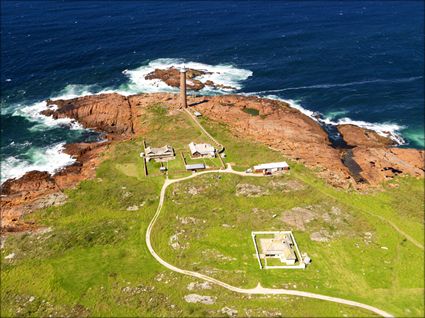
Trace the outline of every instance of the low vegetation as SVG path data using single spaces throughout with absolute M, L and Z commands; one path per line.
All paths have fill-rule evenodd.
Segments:
M 209 174 L 173 185 L 168 190 L 165 206 L 152 234 L 154 247 L 162 257 L 174 265 L 204 273 L 236 286 L 253 287 L 259 282 L 264 286 L 307 290 L 364 302 L 398 315 L 423 316 L 423 251 L 399 234 L 386 220 L 390 221 L 423 244 L 423 181 L 406 178 L 397 179 L 398 188 L 389 188 L 384 192 L 365 194 L 335 190 L 316 178 L 302 165 L 291 163 L 291 174 L 275 178 L 249 178 L 223 174 Z M 1 316 L 220 316 L 227 315 L 252 316 L 372 316 L 368 311 L 323 301 L 287 296 L 257 296 L 241 295 L 167 270 L 149 254 L 145 241 L 146 229 L 156 210 L 164 175 L 157 173 L 145 177 L 140 156 L 144 139 L 152 146 L 173 145 L 177 158 L 169 163 L 169 176 L 173 178 L 189 175 L 183 168 L 180 151 L 186 151 L 189 141 L 209 142 L 183 112 L 170 114 L 164 106 L 158 104 L 152 106 L 143 119 L 146 132 L 141 138 L 119 144 L 109 149 L 107 157 L 97 170 L 97 179 L 82 182 L 76 189 L 66 191 L 69 198 L 65 205 L 42 210 L 27 216 L 27 221 L 33 221 L 42 226 L 40 232 L 15 234 L 7 237 L 1 252 Z M 252 230 L 284 230 L 292 228 L 301 251 L 308 253 L 314 262 L 305 270 L 259 270 L 250 234 Z M 257 163 L 284 159 L 281 155 L 260 144 L 249 142 L 232 136 L 224 126 L 203 118 L 202 122 L 211 134 L 226 146 L 227 162 L 234 163 L 239 170 L 244 170 Z M 301 221 L 287 216 L 300 207 L 306 216 Z M 328 241 L 312 240 L 312 234 L 317 232 Z M 396 197 L 410 199 L 402 204 Z
M 250 108 L 247 107 L 243 108 L 243 110 L 244 112 L 249 114 L 253 116 L 258 116 L 259 114 L 259 110 L 258 110 L 254 108 Z

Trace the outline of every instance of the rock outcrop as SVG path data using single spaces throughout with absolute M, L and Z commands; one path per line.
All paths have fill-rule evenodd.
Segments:
M 337 149 L 333 148 L 327 134 L 317 122 L 302 113 L 298 110 L 290 107 L 287 103 L 275 100 L 250 96 L 229 95 L 204 98 L 194 98 L 192 104 L 196 104 L 195 108 L 211 119 L 222 123 L 226 123 L 233 133 L 243 138 L 247 138 L 264 143 L 274 149 L 278 150 L 288 157 L 302 162 L 308 166 L 320 169 L 320 175 L 328 180 L 333 184 L 342 187 L 348 187 L 352 182 L 352 178 L 348 169 L 341 161 L 341 152 Z M 253 109 L 257 111 L 252 113 Z
M 234 87 L 224 85 L 220 84 L 217 84 L 210 80 L 203 82 L 195 78 L 208 74 L 212 73 L 205 71 L 192 69 L 188 68 L 186 73 L 187 83 L 187 89 L 198 91 L 202 89 L 206 86 L 209 86 L 215 88 L 230 89 L 234 89 Z M 161 80 L 169 86 L 179 88 L 180 86 L 180 72 L 177 68 L 171 67 L 167 69 L 156 69 L 145 76 L 145 79 L 151 80 L 156 79 Z
M 278 150 L 288 157 L 301 162 L 307 166 L 319 170 L 319 175 L 335 186 L 361 188 L 378 185 L 384 181 L 401 174 L 424 177 L 424 151 L 415 149 L 395 148 L 392 140 L 378 134 L 374 131 L 351 125 L 341 125 L 337 127 L 346 143 L 353 149 L 338 149 L 333 147 L 327 134 L 317 122 L 294 109 L 284 102 L 263 98 L 234 95 L 192 98 L 192 106 L 211 119 L 228 124 L 229 128 L 237 135 L 264 143 L 274 149 Z
M 292 159 L 301 162 L 317 171 L 319 175 L 335 186 L 346 188 L 352 186 L 358 188 L 377 185 L 384 181 L 397 175 L 404 174 L 420 177 L 424 177 L 424 150 L 394 148 L 392 141 L 372 131 L 351 125 L 341 125 L 337 127 L 350 149 L 338 149 L 332 146 L 327 134 L 317 122 L 284 102 L 250 96 L 226 95 L 209 97 L 189 97 L 188 102 L 190 107 L 201 112 L 210 119 L 227 125 L 231 132 L 238 136 L 263 143 Z M 7 181 L 1 187 L 2 228 L 11 231 L 27 227 L 31 228 L 32 224 L 23 224 L 20 220 L 21 216 L 38 208 L 63 203 L 62 189 L 72 187 L 82 180 L 95 177 L 95 169 L 100 161 L 100 154 L 112 143 L 144 133 L 143 115 L 148 105 L 161 102 L 174 112 L 179 110 L 178 95 L 165 93 L 149 94 L 141 94 L 125 97 L 114 93 L 96 95 L 64 100 L 48 100 L 49 110 L 42 111 L 44 115 L 56 118 L 72 118 L 87 128 L 97 129 L 105 134 L 105 142 L 70 144 L 65 146 L 65 152 L 76 158 L 76 162 L 52 176 L 45 172 L 31 171 L 21 178 Z M 201 71 L 192 70 L 189 76 L 193 78 L 202 75 Z M 354 166 L 360 176 L 354 176 L 350 166 Z M 175 74 L 178 70 L 169 71 Z
M 81 181 L 95 176 L 95 169 L 99 162 L 99 154 L 104 151 L 110 142 L 102 142 L 100 143 L 85 143 L 69 144 L 65 146 L 65 152 L 77 159 L 75 163 L 62 169 L 52 176 L 48 172 L 34 171 L 27 172 L 25 175 L 17 179 L 9 179 L 3 183 L 0 190 L 1 196 L 1 228 L 2 232 L 12 232 L 35 229 L 35 225 L 29 222 L 22 222 L 21 217 L 38 209 L 49 207 L 49 206 L 63 204 L 66 200 L 66 196 L 62 193 L 63 189 L 72 187 Z
M 394 146 L 396 143 L 389 138 L 379 135 L 377 132 L 357 126 L 349 124 L 345 124 L 343 125 L 338 125 L 337 128 L 347 145 L 355 147 L 357 146 L 372 147 L 383 147 Z
M 424 151 L 422 150 L 398 148 L 389 148 L 377 147 L 377 148 L 357 146 L 352 151 L 352 156 L 361 169 L 360 175 L 371 185 L 377 185 L 386 180 L 391 179 L 395 176 L 400 175 L 409 175 L 419 177 L 424 177 Z
M 26 227 L 19 219 L 29 209 L 28 205 L 32 204 L 42 197 L 50 194 L 60 192 L 60 189 L 51 175 L 48 172 L 32 171 L 27 173 L 22 177 L 16 180 L 14 179 L 10 179 L 3 183 L 1 190 L 1 207 L 2 213 L 1 217 L 2 225 L 1 223 L 2 229 L 8 230 L 15 227 Z
M 375 132 L 367 129 L 364 129 L 354 125 L 340 125 L 337 127 L 347 144 L 354 148 L 350 152 L 352 160 L 356 162 L 360 169 L 360 176 L 371 185 L 376 185 L 395 176 L 404 174 L 419 177 L 424 177 L 424 151 L 415 149 L 397 148 L 393 147 L 395 144 L 391 139 L 381 136 Z
M 89 96 L 67 100 L 48 100 L 47 103 L 49 108 L 41 113 L 46 116 L 51 116 L 56 119 L 59 118 L 71 118 L 76 120 L 86 128 L 90 128 L 116 136 L 121 135 L 130 135 L 135 132 L 134 121 L 135 114 L 127 97 L 114 93 L 110 94 L 104 94 Z

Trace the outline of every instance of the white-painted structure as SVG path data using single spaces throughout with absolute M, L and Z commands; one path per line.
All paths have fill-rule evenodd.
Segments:
M 261 269 L 305 269 L 305 264 L 293 235 L 291 231 L 268 231 L 266 232 L 253 232 L 251 233 L 255 248 L 258 261 Z M 270 259 L 279 259 L 283 265 L 268 265 L 267 260 Z M 262 259 L 265 264 L 263 267 Z
M 204 164 L 202 163 L 198 163 L 194 164 L 189 164 L 185 165 L 186 170 L 196 171 L 199 170 L 204 169 L 206 168 Z
M 189 145 L 190 152 L 192 157 L 204 157 L 214 158 L 215 156 L 216 150 L 212 145 L 205 143 L 197 144 L 193 142 L 192 141 Z
M 145 152 L 140 154 L 141 157 L 145 157 L 148 162 L 150 159 L 154 159 L 156 161 L 167 161 L 175 158 L 174 151 L 172 147 L 168 145 L 159 148 L 147 147 L 145 148 Z
M 266 175 L 274 174 L 289 170 L 289 165 L 285 162 L 276 162 L 272 163 L 268 163 L 257 165 L 253 167 L 253 171 L 257 173 L 262 173 Z

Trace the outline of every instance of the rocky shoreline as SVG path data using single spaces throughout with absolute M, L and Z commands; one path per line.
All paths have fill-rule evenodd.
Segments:
M 208 75 L 212 73 L 210 72 L 199 70 L 189 68 L 186 73 L 187 83 L 187 88 L 191 90 L 198 91 L 206 87 L 231 90 L 236 89 L 233 87 L 214 83 L 213 81 L 209 80 L 202 82 L 199 78 L 204 75 Z M 156 69 L 145 76 L 145 79 L 150 80 L 159 80 L 165 83 L 171 87 L 179 88 L 180 84 L 180 72 L 177 68 L 171 67 L 167 69 Z
M 390 179 L 397 175 L 424 176 L 424 150 L 396 148 L 390 139 L 379 135 L 375 132 L 352 125 L 340 125 L 336 127 L 349 149 L 335 148 L 325 130 L 314 120 L 284 102 L 251 96 L 231 95 L 223 96 L 204 96 L 188 98 L 189 107 L 200 112 L 211 120 L 226 124 L 230 131 L 235 135 L 263 143 L 292 159 L 318 171 L 318 175 L 336 187 L 362 189 L 379 186 L 382 182 Z M 76 162 L 52 176 L 46 172 L 32 171 L 17 179 L 7 180 L 1 187 L 2 233 L 32 229 L 35 225 L 22 222 L 20 216 L 47 206 L 61 204 L 65 201 L 63 190 L 74 186 L 83 180 L 95 177 L 95 169 L 101 161 L 101 154 L 114 143 L 142 135 L 144 130 L 142 119 L 147 106 L 154 103 L 163 103 L 171 110 L 179 109 L 178 96 L 170 93 L 140 94 L 126 97 L 115 93 L 81 97 L 68 100 L 47 100 L 48 108 L 42 114 L 56 118 L 73 118 L 85 127 L 104 133 L 106 140 L 102 142 L 70 144 L 65 146 L 65 152 L 75 158 Z

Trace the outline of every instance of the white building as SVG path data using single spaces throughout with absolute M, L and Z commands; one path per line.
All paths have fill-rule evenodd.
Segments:
M 174 151 L 172 147 L 168 145 L 159 148 L 147 147 L 145 148 L 145 152 L 141 154 L 141 157 L 145 157 L 148 162 L 151 159 L 155 159 L 155 161 L 167 161 L 171 159 L 174 159 Z
M 293 246 L 292 240 L 285 235 L 279 235 L 274 238 L 270 239 L 260 239 L 260 243 L 264 256 L 264 257 L 279 258 L 281 262 L 287 265 L 294 265 L 297 259 Z
M 268 163 L 257 165 L 253 167 L 253 171 L 258 173 L 262 173 L 266 175 L 269 175 L 289 170 L 289 165 L 285 162 L 276 162 L 272 163 Z
M 260 269 L 305 269 L 306 265 L 304 262 L 304 257 L 301 253 L 294 237 L 291 231 L 256 231 L 251 233 Z
M 185 165 L 186 170 L 192 171 L 195 172 L 198 170 L 204 169 L 206 168 L 204 164 L 202 163 L 198 163 L 196 164 L 189 164 Z
M 192 157 L 205 157 L 214 158 L 215 156 L 216 150 L 212 145 L 205 143 L 197 144 L 193 142 L 192 141 L 189 145 L 190 150 Z

